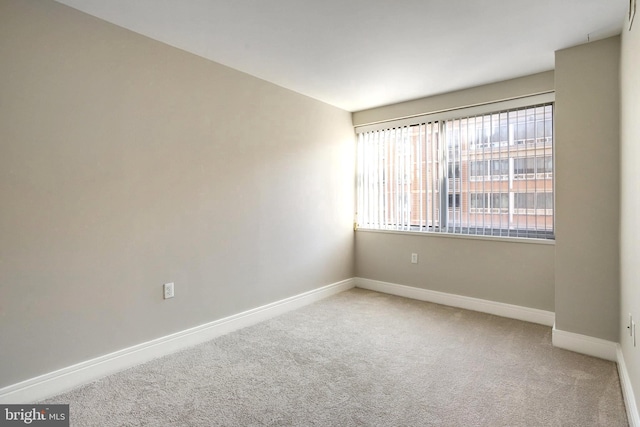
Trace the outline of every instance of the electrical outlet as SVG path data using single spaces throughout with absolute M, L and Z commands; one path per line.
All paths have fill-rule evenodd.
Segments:
M 418 263 L 418 254 L 416 253 L 412 253 L 411 256 L 411 263 L 416 264 Z
M 164 297 L 164 299 L 174 298 L 174 283 L 167 283 L 163 285 Z

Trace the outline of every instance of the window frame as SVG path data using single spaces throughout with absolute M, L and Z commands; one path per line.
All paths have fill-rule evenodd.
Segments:
M 458 237 L 502 239 L 516 239 L 522 241 L 551 243 L 555 242 L 555 222 L 556 218 L 555 209 L 555 129 L 551 128 L 552 145 L 550 160 L 552 167 L 551 171 L 546 170 L 547 160 L 542 160 L 545 166 L 544 174 L 548 179 L 551 172 L 552 188 L 549 192 L 553 194 L 553 201 L 551 209 L 551 231 L 545 230 L 528 230 L 520 228 L 512 229 L 503 227 L 490 229 L 491 234 L 462 232 L 463 228 L 458 231 L 449 231 L 447 225 L 442 225 L 441 219 L 446 218 L 445 210 L 457 210 L 462 207 L 456 205 L 454 209 L 449 206 L 450 194 L 446 191 L 448 183 L 442 184 L 443 191 L 439 188 L 441 207 L 441 218 L 437 218 L 432 218 L 433 225 L 410 227 L 406 229 L 400 229 L 398 225 L 388 228 L 375 228 L 361 227 L 358 223 L 358 215 L 356 211 L 356 222 L 353 228 L 369 231 L 381 231 L 403 233 L 417 233 L 423 235 L 454 236 Z M 553 115 L 551 120 L 555 125 L 555 92 L 546 92 L 539 94 L 451 109 L 370 124 L 361 125 L 355 127 L 356 134 L 379 130 L 396 129 L 416 125 L 422 123 L 444 123 L 443 127 L 449 121 L 461 120 L 466 117 L 489 115 L 517 109 L 530 108 L 545 104 L 553 104 Z M 493 175 L 492 161 L 500 161 L 500 159 L 482 159 L 484 172 L 492 179 L 499 180 L 510 179 L 505 175 Z M 451 182 L 458 181 L 458 176 L 452 179 L 448 173 L 451 166 L 446 155 L 442 160 L 448 160 L 441 169 L 439 178 Z M 534 180 L 539 176 L 538 163 L 540 158 L 548 157 L 547 153 L 530 157 L 534 170 Z M 541 122 L 546 129 L 548 120 L 543 117 L 532 125 L 537 129 Z M 475 160 L 469 160 L 469 171 L 466 178 L 469 182 L 473 181 L 470 171 L 472 162 L 479 162 Z M 442 151 L 460 150 L 460 143 L 451 147 L 442 148 Z M 525 140 L 533 139 L 532 144 L 538 144 L 539 137 L 532 137 Z M 548 137 L 543 136 L 544 141 L 540 144 L 547 144 Z M 503 131 L 499 126 L 496 130 L 502 135 Z M 488 199 L 492 198 L 491 193 L 487 193 Z M 431 197 L 427 191 L 424 197 Z M 533 195 L 535 201 L 539 196 Z M 357 194 L 355 200 L 360 200 Z M 484 178 L 478 175 L 478 179 Z

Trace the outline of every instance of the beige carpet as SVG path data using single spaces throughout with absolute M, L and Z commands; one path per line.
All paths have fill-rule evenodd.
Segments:
M 70 403 L 72 426 L 609 426 L 626 426 L 627 422 L 616 367 L 614 363 L 551 347 L 551 329 L 544 326 L 362 290 L 354 289 L 254 326 L 232 333 L 209 342 L 119 373 L 48 400 L 47 403 Z

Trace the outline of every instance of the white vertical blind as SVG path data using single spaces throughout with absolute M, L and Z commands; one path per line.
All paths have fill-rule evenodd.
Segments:
M 543 103 L 534 105 L 474 115 L 464 115 L 443 120 L 406 122 L 382 128 L 358 132 L 358 184 L 357 213 L 358 226 L 362 228 L 553 239 L 554 235 L 553 184 L 553 103 Z

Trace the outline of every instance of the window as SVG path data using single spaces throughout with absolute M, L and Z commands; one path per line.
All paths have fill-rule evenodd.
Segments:
M 487 174 L 488 170 L 487 163 L 486 161 L 471 161 L 470 164 L 470 173 L 471 177 L 483 177 Z
M 500 212 L 509 208 L 509 193 L 470 193 L 469 195 L 471 208 L 471 212 L 476 213 L 483 213 Z
M 492 179 L 493 180 L 508 179 L 509 173 L 509 159 L 500 159 L 496 160 L 469 161 L 470 173 L 470 179 L 473 180 Z
M 451 208 L 459 209 L 461 205 L 460 204 L 460 194 L 448 194 L 448 207 Z
M 554 239 L 553 154 L 553 94 L 516 100 L 357 128 L 358 140 L 358 196 L 357 219 L 359 227 L 370 229 L 435 232 L 475 235 Z
M 509 159 L 501 159 L 499 160 L 491 160 L 491 176 L 508 176 L 509 172 Z
M 515 193 L 515 200 L 514 205 L 515 209 L 534 209 L 535 193 Z
M 535 157 L 527 157 L 525 158 L 520 158 L 514 159 L 514 173 L 517 175 L 535 174 L 535 165 L 536 161 Z
M 460 165 L 456 163 L 449 163 L 448 168 L 448 178 L 460 178 Z
M 515 193 L 514 209 L 538 210 L 545 210 L 553 208 L 553 194 L 549 192 L 543 192 L 539 193 Z M 527 214 L 535 214 L 537 213 L 527 212 Z
M 470 202 L 471 208 L 476 210 L 479 209 L 484 209 L 489 206 L 488 198 L 486 193 L 471 193 L 470 196 Z

